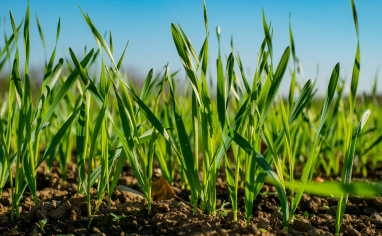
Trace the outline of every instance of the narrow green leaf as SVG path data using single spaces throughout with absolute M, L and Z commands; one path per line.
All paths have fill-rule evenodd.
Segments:
M 194 70 L 195 69 L 190 54 L 186 45 L 179 31 L 174 24 L 171 24 L 171 29 L 174 42 L 181 60 L 184 67 L 186 71 L 186 73 L 191 82 L 191 84 L 199 104 L 201 104 L 200 97 L 200 84 L 198 79 Z
M 273 53 L 272 40 L 271 35 L 270 35 L 268 26 L 265 18 L 264 9 L 263 10 L 263 15 L 262 13 L 263 19 L 263 26 L 265 37 L 268 47 L 270 53 L 271 59 L 271 61 L 273 57 Z
M 117 66 L 112 55 L 112 53 L 107 45 L 105 41 L 101 35 L 95 27 L 90 19 L 91 18 L 87 15 L 85 15 L 80 6 L 80 9 L 82 13 L 85 20 L 92 31 L 93 34 L 97 42 L 98 43 L 99 43 L 103 46 L 110 58 L 114 66 L 117 67 Z
M 358 19 L 356 9 L 354 2 L 354 0 L 351 0 L 351 4 L 353 16 L 356 30 L 357 36 L 358 40 L 359 38 L 359 32 L 358 23 Z
M 264 123 L 265 119 L 266 116 L 277 92 L 280 84 L 283 77 L 289 60 L 290 54 L 290 47 L 288 46 L 285 50 L 283 55 L 279 63 L 274 76 L 273 79 L 271 86 L 268 93 L 267 94 L 267 99 L 265 103 L 259 103 L 259 110 L 263 112 L 261 112 L 261 117 L 260 126 Z
M 88 134 L 88 118 L 86 97 L 85 92 L 84 97 L 83 97 L 85 101 L 83 101 L 80 110 L 80 114 L 78 118 L 77 128 L 76 143 L 76 154 L 78 170 L 79 173 L 80 183 L 84 183 L 86 181 L 85 162 L 87 146 Z
M 333 100 L 336 89 L 340 71 L 340 63 L 337 63 L 333 70 L 329 83 L 327 93 L 325 97 L 323 109 L 322 110 L 318 128 L 317 131 L 315 141 L 311 150 L 307 161 L 305 165 L 303 170 L 303 174 L 301 178 L 302 183 L 307 183 L 314 160 L 316 156 L 315 153 L 316 148 L 318 143 L 318 139 L 320 135 L 321 131 L 322 128 L 325 121 Z M 293 215 L 295 211 L 301 198 L 303 193 L 303 189 L 299 189 L 296 196 L 294 204 L 291 211 Z
M 81 107 L 76 108 L 70 117 L 65 122 L 52 139 L 52 140 L 48 146 L 47 147 L 43 155 L 38 162 L 36 166 L 36 170 L 45 160 L 55 149 L 57 145 L 58 145 L 70 126 L 77 115 L 81 110 L 82 105 Z
M 39 21 L 37 14 L 37 11 L 36 14 L 36 19 L 38 27 L 38 29 L 40 36 L 41 41 L 43 46 L 44 52 L 46 52 L 45 40 L 44 39 L 42 28 Z
M 68 92 L 79 76 L 78 69 L 75 69 L 66 80 L 64 84 L 63 84 L 55 95 L 54 99 L 45 115 L 42 123 L 46 123 L 57 107 L 60 102 L 65 96 Z M 94 49 L 92 49 L 85 58 L 81 61 L 81 65 L 82 67 L 86 67 L 86 66 L 90 60 L 94 52 Z
M 275 186 L 279 196 L 282 210 L 283 214 L 283 222 L 285 227 L 288 228 L 289 222 L 288 223 L 289 217 L 289 208 L 287 198 L 281 182 L 277 175 L 272 168 L 265 159 L 260 153 L 256 152 L 255 155 L 256 161 L 266 173 L 271 181 Z
M 188 180 L 191 186 L 191 191 L 196 192 L 202 197 L 201 192 L 201 188 L 200 183 L 198 178 L 198 174 L 193 157 L 188 137 L 182 118 L 175 100 L 172 82 L 169 77 L 169 84 L 171 96 L 173 104 L 173 110 L 175 117 L 176 124 L 178 136 L 181 148 L 182 153 L 179 157 L 182 163 L 182 166 L 185 171 Z
M 366 110 L 363 114 L 360 120 L 358 128 L 355 136 L 352 140 L 348 150 L 347 152 L 347 156 L 345 157 L 344 164 L 342 172 L 341 184 L 345 185 L 349 185 L 351 182 L 351 178 L 353 167 L 353 162 L 355 150 L 356 141 L 359 134 L 366 123 L 368 118 L 370 114 L 370 110 Z M 340 227 L 342 223 L 343 216 L 345 212 L 347 202 L 348 198 L 348 194 L 343 194 L 339 196 L 337 208 L 336 223 L 336 234 L 338 234 L 340 230 Z
M 0 60 L 3 57 L 4 53 L 8 51 L 9 47 L 10 46 L 12 42 L 15 37 L 15 34 L 12 34 L 10 38 L 7 41 L 6 39 L 6 43 L 4 47 L 1 51 L 0 56 Z M 18 27 L 17 30 L 18 33 L 22 25 L 23 21 L 22 21 Z

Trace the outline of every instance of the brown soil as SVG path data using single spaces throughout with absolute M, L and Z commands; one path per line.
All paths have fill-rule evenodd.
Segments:
M 274 187 L 266 184 L 255 200 L 253 206 L 253 216 L 249 227 L 247 226 L 244 214 L 244 188 L 239 188 L 238 195 L 238 204 L 239 210 L 237 223 L 232 221 L 232 211 L 225 212 L 216 216 L 209 216 L 198 211 L 195 215 L 188 205 L 177 199 L 153 202 L 152 213 L 148 215 L 147 200 L 128 192 L 120 192 L 116 190 L 112 193 L 111 208 L 107 207 L 107 200 L 105 196 L 98 211 L 92 220 L 87 215 L 86 196 L 77 193 L 77 174 L 76 165 L 68 164 L 65 187 L 61 186 L 61 174 L 57 165 L 46 175 L 46 166 L 39 168 L 37 178 L 39 203 L 35 207 L 30 192 L 26 191 L 20 202 L 20 218 L 11 223 L 10 216 L 10 210 L 11 198 L 9 186 L 3 193 L 0 199 L 0 235 L 7 235 L 151 235 L 333 235 L 335 228 L 335 219 L 337 199 L 333 198 L 323 198 L 304 194 L 297 212 L 297 219 L 290 224 L 288 233 L 283 230 L 282 215 L 279 209 L 280 203 Z M 374 199 L 363 199 L 356 197 L 350 197 L 348 203 L 341 230 L 343 235 L 382 235 L 382 196 Z M 231 202 L 223 168 L 219 173 L 217 181 L 217 208 L 219 209 L 224 201 Z M 141 190 L 129 166 L 125 166 L 118 184 L 125 185 L 134 189 Z M 181 190 L 180 179 L 176 178 L 174 189 L 178 197 L 187 202 L 191 199 L 189 190 Z M 94 211 L 97 205 L 95 189 L 92 189 L 92 210 Z M 47 219 L 46 225 L 42 231 L 38 221 Z M 110 212 L 122 217 L 116 221 Z M 378 172 L 374 172 L 374 179 L 381 179 Z M 230 204 L 224 208 L 230 210 Z

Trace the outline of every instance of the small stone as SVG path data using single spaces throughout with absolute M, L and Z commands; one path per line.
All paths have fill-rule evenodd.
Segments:
M 40 221 L 44 219 L 47 219 L 46 214 L 46 212 L 39 209 L 40 210 L 36 210 L 35 214 L 38 220 Z
M 254 235 L 256 235 L 260 234 L 260 232 L 252 223 L 250 226 L 249 224 L 246 228 L 249 234 L 250 233 Z
M 2 214 L 1 216 L 0 214 L 0 225 L 1 227 L 6 226 L 9 222 L 9 220 L 7 216 Z
M 61 218 L 66 212 L 70 210 L 71 206 L 69 202 L 67 201 L 62 204 L 56 209 L 51 211 L 49 214 L 50 217 L 57 219 Z
M 115 188 L 121 192 L 128 192 L 128 193 L 136 198 L 140 198 L 144 199 L 145 197 L 146 196 L 142 193 L 136 190 L 126 186 L 120 185 L 119 185 Z
M 382 197 L 376 197 L 374 202 L 377 207 L 379 212 L 381 212 L 382 210 Z
M 370 218 L 376 221 L 382 221 L 382 216 L 378 213 L 374 213 L 372 214 L 371 214 Z
M 1 203 L 5 205 L 6 206 L 11 206 L 12 202 L 12 198 L 10 197 L 3 196 L 1 199 Z
M 23 235 L 23 233 L 22 233 L 16 229 L 14 228 L 12 229 L 11 229 L 4 234 L 4 236 L 10 236 L 19 235 Z
M 362 234 L 360 232 L 353 228 L 349 229 L 348 230 L 348 235 L 351 236 L 362 236 Z
M 313 229 L 308 231 L 308 236 L 320 236 L 320 232 L 319 234 L 316 229 Z
M 70 216 L 69 219 L 74 221 L 81 218 L 81 209 L 78 207 L 73 207 L 70 212 Z
M 24 203 L 20 204 L 21 208 L 26 211 L 30 211 L 32 208 L 33 204 L 29 204 L 29 202 Z
M 371 234 L 371 230 L 370 227 L 365 227 L 367 228 L 364 228 L 359 232 L 363 235 L 370 235 Z
M 335 217 L 336 215 L 337 207 L 335 206 L 331 207 L 330 208 L 325 210 L 327 212 L 325 213 Z
M 282 214 L 278 211 L 274 211 L 276 212 L 273 212 L 270 218 L 270 224 L 272 228 L 276 228 L 280 222 L 282 225 Z
M 286 231 L 282 230 L 278 232 L 277 231 L 276 236 L 288 236 L 288 233 Z M 255 235 L 257 235 L 256 233 Z
M 308 220 L 304 219 L 300 219 L 302 220 L 296 220 L 294 223 L 294 228 L 299 231 L 302 232 L 307 232 L 315 228 L 313 228 L 313 227 Z

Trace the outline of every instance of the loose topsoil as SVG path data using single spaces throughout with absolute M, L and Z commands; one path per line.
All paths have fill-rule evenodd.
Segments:
M 179 198 L 162 201 L 154 201 L 152 205 L 152 213 L 148 215 L 146 199 L 129 192 L 114 190 L 112 195 L 111 208 L 107 207 L 106 195 L 93 219 L 87 216 L 87 205 L 85 195 L 77 194 L 77 172 L 76 165 L 68 164 L 65 186 L 61 186 L 61 174 L 57 164 L 46 176 L 46 166 L 42 165 L 38 170 L 37 180 L 39 203 L 34 207 L 32 196 L 27 190 L 21 200 L 20 205 L 21 217 L 11 223 L 10 214 L 11 196 L 9 187 L 4 190 L 0 200 L 0 235 L 7 235 L 171 235 L 333 235 L 335 228 L 335 218 L 337 202 L 337 198 L 325 198 L 304 194 L 297 212 L 297 219 L 291 223 L 288 232 L 283 231 L 282 217 L 279 199 L 273 186 L 265 184 L 253 203 L 253 217 L 248 227 L 245 219 L 244 188 L 239 188 L 238 195 L 238 221 L 234 223 L 230 204 L 224 207 L 225 211 L 215 216 L 211 216 L 198 212 L 194 215 L 191 208 L 180 199 L 186 202 L 190 200 L 190 190 L 181 189 L 179 177 L 176 178 L 173 189 Z M 356 197 L 350 197 L 347 206 L 341 230 L 342 235 L 382 235 L 382 196 L 374 199 L 363 199 Z M 217 181 L 217 208 L 219 209 L 224 201 L 231 202 L 224 169 L 220 169 Z M 125 165 L 118 184 L 141 190 L 129 166 Z M 92 189 L 92 211 L 97 206 L 96 191 Z M 371 179 L 382 179 L 382 170 L 374 171 Z M 42 230 L 38 222 L 45 219 L 47 223 Z M 120 219 L 115 219 L 110 213 L 118 215 Z M 352 175 L 357 177 L 357 172 Z

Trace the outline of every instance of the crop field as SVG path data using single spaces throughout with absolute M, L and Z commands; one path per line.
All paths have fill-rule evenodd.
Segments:
M 170 70 L 168 63 L 160 74 L 150 70 L 139 86 L 121 68 L 128 43 L 124 49 L 113 47 L 113 34 L 101 35 L 84 8 L 79 10 L 89 27 L 85 33 L 92 33 L 98 47 L 77 55 L 68 47 L 64 58 L 56 58 L 56 47 L 46 60 L 43 81 L 37 86 L 29 78 L 29 61 L 34 59 L 30 52 L 30 14 L 28 5 L 24 18 L 17 23 L 10 12 L 9 19 L 13 32 L 0 47 L 0 72 L 7 67 L 11 68 L 5 80 L 1 81 L 0 108 L 0 235 L 382 235 L 382 156 L 382 112 L 377 90 L 377 75 L 369 93 L 357 93 L 361 65 L 358 20 L 355 3 L 351 0 L 348 11 L 352 10 L 357 40 L 351 80 L 340 77 L 341 62 L 333 65 L 324 96 L 317 96 L 316 78 L 302 82 L 296 79 L 301 72 L 300 63 L 296 54 L 291 22 L 289 22 L 289 45 L 285 45 L 281 58 L 273 58 L 273 28 L 263 9 L 263 32 L 258 32 L 264 40 L 258 47 L 258 58 L 250 79 L 244 71 L 240 53 L 232 51 L 225 55 L 220 48 L 220 27 L 215 28 L 219 49 L 217 58 L 209 58 L 209 41 L 215 40 L 215 30 L 209 26 L 206 2 L 200 10 L 204 12 L 205 34 L 202 48 L 195 49 L 179 23 L 170 24 L 173 43 L 187 77 L 184 85 L 175 78 L 179 70 Z M 280 83 L 289 72 L 291 77 L 288 96 L 280 96 Z M 36 16 L 40 38 L 45 49 L 44 33 Z M 124 50 L 121 58 L 114 58 L 114 50 Z M 57 22 L 56 46 L 60 36 L 60 21 Z M 216 78 L 212 78 L 210 70 L 216 70 Z M 17 46 L 21 39 L 24 47 Z M 23 63 L 25 67 L 22 73 L 20 67 Z M 25 60 L 20 60 L 20 54 L 24 55 Z

